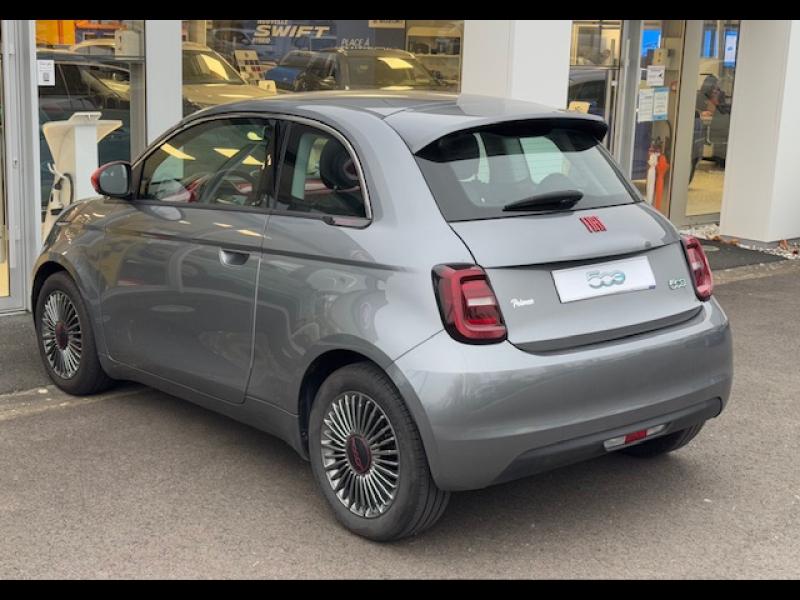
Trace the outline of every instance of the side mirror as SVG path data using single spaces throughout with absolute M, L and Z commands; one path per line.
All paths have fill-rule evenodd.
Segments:
M 98 168 L 91 176 L 91 182 L 93 187 L 97 193 L 109 197 L 127 199 L 131 192 L 131 164 L 125 161 L 115 161 L 106 164 Z

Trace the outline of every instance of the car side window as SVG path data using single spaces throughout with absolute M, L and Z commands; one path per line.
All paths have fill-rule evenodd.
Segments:
M 73 64 L 64 64 L 62 67 L 62 71 L 68 92 L 71 97 L 77 97 L 86 96 L 89 92 L 88 86 L 86 84 L 83 79 L 81 66 Z
M 323 79 L 332 74 L 333 68 L 333 63 L 330 56 L 323 56 L 318 57 L 313 60 L 308 68 L 308 71 L 318 78 Z
M 311 126 L 292 122 L 289 129 L 284 157 L 280 170 L 280 178 L 277 196 L 277 208 L 281 210 L 350 217 L 365 218 L 367 214 L 361 183 L 353 156 L 343 144 L 331 134 Z
M 238 206 L 267 206 L 267 199 L 259 195 L 271 191 L 275 122 L 265 119 L 237 118 L 208 121 L 180 132 L 164 142 L 146 158 L 142 166 L 139 193 L 140 198 L 167 202 Z

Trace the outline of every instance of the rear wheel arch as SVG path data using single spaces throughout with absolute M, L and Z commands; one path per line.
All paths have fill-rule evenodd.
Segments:
M 337 349 L 325 352 L 315 358 L 307 368 L 301 381 L 298 403 L 298 410 L 301 442 L 303 450 L 308 457 L 308 429 L 310 412 L 315 398 L 319 389 L 327 378 L 338 369 L 351 364 L 363 362 L 370 363 L 384 370 L 380 365 L 366 355 L 356 351 L 344 349 Z
M 318 391 L 326 379 L 337 370 L 350 364 L 361 363 L 373 364 L 388 376 L 395 387 L 410 413 L 420 433 L 430 467 L 436 481 L 440 481 L 440 468 L 437 449 L 432 429 L 423 406 L 403 374 L 388 357 L 380 353 L 376 356 L 371 356 L 369 352 L 341 348 L 324 352 L 313 359 L 303 375 L 299 389 L 297 410 L 299 427 L 300 448 L 296 448 L 305 459 L 309 459 L 308 440 L 309 419 L 312 407 Z

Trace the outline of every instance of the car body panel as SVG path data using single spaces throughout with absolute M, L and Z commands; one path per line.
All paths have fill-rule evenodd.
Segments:
M 260 248 L 267 219 L 265 214 L 246 212 L 227 212 L 222 224 L 220 211 L 196 206 L 144 204 L 109 200 L 115 206 L 107 213 L 101 247 L 102 257 L 116 268 L 105 270 L 99 284 L 105 336 L 110 357 L 116 361 L 207 393 L 228 402 L 243 402 L 249 373 L 252 348 L 253 306 L 260 255 Z M 237 252 L 248 256 L 242 265 L 225 265 L 220 254 L 225 251 Z
M 448 224 L 443 217 L 411 151 L 454 130 L 499 120 L 563 118 L 562 112 L 497 100 L 436 93 L 308 94 L 235 103 L 198 112 L 153 142 L 159 145 L 179 129 L 203 119 L 254 114 L 330 127 L 349 142 L 362 169 L 372 219 L 346 225 L 284 211 L 209 209 L 136 201 L 92 199 L 66 210 L 48 238 L 37 268 L 50 259 L 68 267 L 86 300 L 96 329 L 101 363 L 111 376 L 144 382 L 277 435 L 306 456 L 302 388 L 307 370 L 328 352 L 346 350 L 379 364 L 393 380 L 417 424 L 436 483 L 445 490 L 473 489 L 525 474 L 573 455 L 573 442 L 594 452 L 601 436 L 640 423 L 671 419 L 672 426 L 714 416 L 727 401 L 732 377 L 730 328 L 717 301 L 699 302 L 690 287 L 676 289 L 671 299 L 662 288 L 673 273 L 658 261 L 677 268 L 678 236 L 673 226 L 642 203 L 589 211 L 602 217 L 608 230 L 597 234 L 579 226 L 578 214 L 516 216 L 490 223 Z M 509 338 L 499 343 L 479 345 L 457 342 L 444 329 L 434 291 L 432 268 L 438 264 L 481 264 L 502 302 L 515 293 L 509 273 L 520 266 L 515 281 L 545 282 L 555 265 L 610 260 L 619 253 L 651 255 L 658 285 L 658 311 L 675 315 L 684 306 L 695 314 L 617 339 L 580 339 L 580 345 L 543 349 L 534 343 L 587 332 L 592 317 L 600 325 L 594 332 L 625 325 L 626 310 L 643 320 L 646 293 L 634 292 L 584 304 L 585 314 L 562 312 L 552 297 L 542 305 L 554 323 L 508 314 Z M 229 269 L 219 262 L 221 246 L 250 254 L 245 269 Z M 564 118 L 600 133 L 604 126 L 591 116 L 573 115 Z M 620 298 L 640 299 L 620 310 Z M 190 311 L 202 318 L 183 319 Z
M 497 482 L 517 458 L 530 451 L 591 434 L 610 431 L 687 408 L 718 397 L 724 405 L 728 398 L 732 375 L 730 330 L 726 317 L 716 301 L 703 303 L 701 312 L 690 321 L 657 331 L 571 351 L 531 354 L 518 349 L 508 342 L 486 346 L 460 344 L 442 332 L 399 359 L 389 370 L 405 399 L 414 398 L 427 418 L 430 431 L 426 451 L 437 486 L 447 490 L 477 489 Z

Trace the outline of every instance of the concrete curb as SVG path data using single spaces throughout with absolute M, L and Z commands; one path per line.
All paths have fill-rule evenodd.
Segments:
M 713 271 L 713 276 L 715 285 L 724 285 L 728 283 L 750 279 L 754 279 L 776 275 L 789 274 L 795 273 L 800 277 L 800 260 L 784 260 L 779 262 L 765 263 L 750 265 L 717 271 Z

